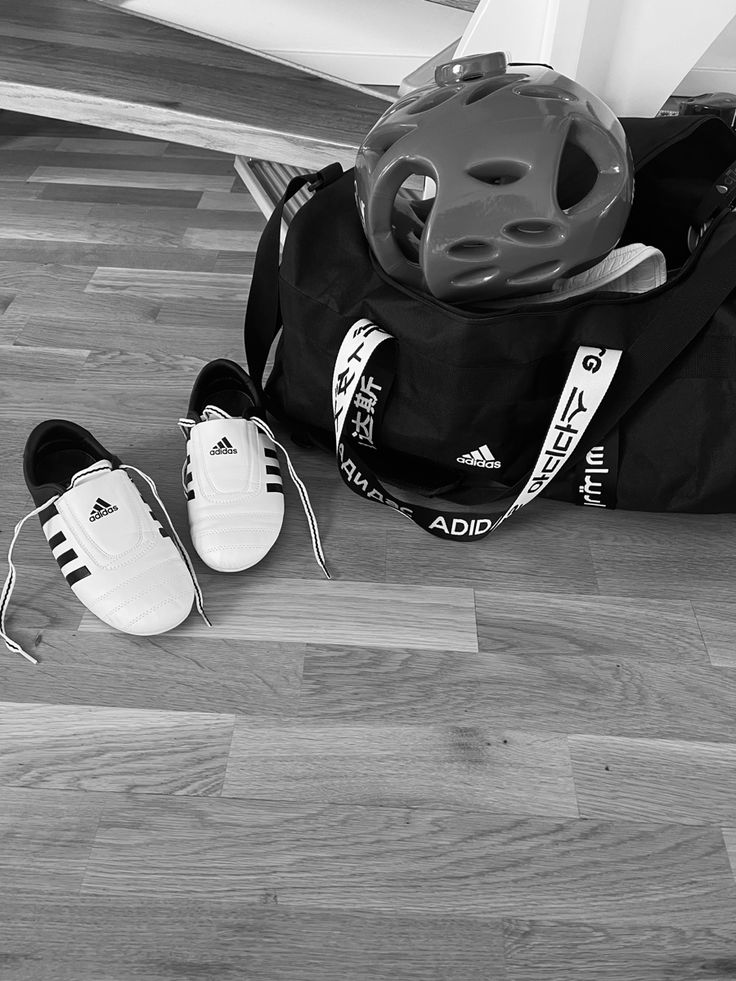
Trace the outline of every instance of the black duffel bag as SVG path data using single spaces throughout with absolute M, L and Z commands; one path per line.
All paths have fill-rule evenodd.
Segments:
M 335 450 L 342 479 L 357 493 L 397 509 L 434 534 L 451 539 L 479 539 L 538 494 L 585 505 L 655 511 L 728 512 L 736 510 L 736 296 L 736 215 L 731 210 L 736 134 L 718 119 L 697 116 L 623 120 L 636 166 L 636 194 L 621 244 L 642 242 L 662 250 L 668 263 L 667 284 L 642 295 L 600 292 L 545 304 L 510 303 L 499 309 L 470 311 L 450 306 L 390 281 L 370 255 L 355 205 L 352 172 L 342 174 L 338 165 L 293 180 L 269 221 L 259 244 L 245 324 L 245 346 L 249 371 L 260 387 L 273 340 L 280 334 L 264 395 L 269 412 L 289 423 L 295 436 Z M 279 263 L 279 241 L 283 204 L 307 183 L 315 192 L 292 219 Z M 688 246 L 688 230 L 708 224 L 692 254 Z M 409 501 L 384 488 L 383 481 L 413 492 Z

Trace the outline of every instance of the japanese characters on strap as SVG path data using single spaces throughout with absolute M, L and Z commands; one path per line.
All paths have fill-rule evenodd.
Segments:
M 582 346 L 578 349 L 538 457 L 527 482 L 512 504 L 504 511 L 485 513 L 440 509 L 407 502 L 386 490 L 372 469 L 368 458 L 375 453 L 381 422 L 393 378 L 395 339 L 369 320 L 361 319 L 350 328 L 338 353 L 333 376 L 333 408 L 338 465 L 342 479 L 353 491 L 369 500 L 375 500 L 403 514 L 432 534 L 448 540 L 476 540 L 486 536 L 535 498 L 564 466 L 579 443 L 609 388 L 621 358 L 620 350 Z

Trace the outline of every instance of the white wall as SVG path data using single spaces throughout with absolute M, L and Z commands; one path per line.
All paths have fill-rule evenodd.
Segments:
M 402 78 L 463 33 L 470 17 L 469 12 L 419 0 L 104 0 L 107 4 L 236 45 L 253 48 L 281 59 L 360 84 L 398 85 Z
M 514 60 L 545 61 L 597 93 L 620 115 L 654 115 L 672 93 L 681 90 L 683 78 L 695 64 L 709 58 L 712 63 L 736 63 L 736 36 L 732 31 L 732 21 L 736 12 L 736 0 L 561 0 L 482 0 L 457 51 L 468 54 L 497 49 L 509 51 Z M 686 81 L 702 92 L 702 79 Z M 713 43 L 726 28 L 726 35 Z
M 629 0 L 617 0 L 618 24 L 613 24 L 602 0 L 594 0 L 591 4 L 578 74 L 579 79 L 610 102 L 613 108 L 622 115 L 650 115 L 657 111 L 671 94 L 679 89 L 683 78 L 693 66 L 698 63 L 713 42 L 730 23 L 736 11 L 734 0 Z

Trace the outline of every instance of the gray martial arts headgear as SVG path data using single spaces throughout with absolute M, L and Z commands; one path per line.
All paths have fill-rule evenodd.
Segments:
M 359 149 L 356 162 L 356 196 L 366 235 L 380 266 L 393 279 L 450 303 L 467 304 L 549 290 L 557 279 L 583 271 L 601 260 L 616 246 L 628 217 L 633 197 L 633 168 L 624 130 L 611 109 L 585 88 L 548 67 L 532 66 L 507 67 L 503 53 L 456 60 L 437 69 L 434 82 L 399 99 L 378 120 Z M 437 186 L 434 198 L 426 201 L 402 186 L 413 174 L 431 178 Z

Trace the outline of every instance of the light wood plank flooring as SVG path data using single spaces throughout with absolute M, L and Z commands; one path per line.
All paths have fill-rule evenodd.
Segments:
M 80 607 L 62 579 L 34 522 L 24 531 L 17 552 L 19 577 L 8 627 L 39 656 L 38 668 L 0 650 L 0 981 L 430 981 L 720 981 L 736 977 L 736 620 L 733 609 L 736 521 L 732 516 L 668 516 L 605 512 L 542 501 L 485 543 L 454 547 L 410 528 L 393 513 L 348 494 L 326 455 L 290 447 L 316 507 L 335 581 L 321 579 L 297 497 L 287 485 L 285 530 L 269 556 L 251 573 L 225 578 L 196 563 L 216 627 L 210 633 L 193 618 L 173 633 L 149 640 L 112 633 Z M 156 481 L 186 542 L 186 515 L 179 475 L 184 445 L 176 424 L 201 364 L 220 355 L 242 360 L 242 318 L 262 219 L 223 154 L 83 126 L 0 113 L 0 548 L 5 552 L 14 522 L 32 506 L 20 472 L 23 443 L 32 425 L 53 415 L 75 419 Z

